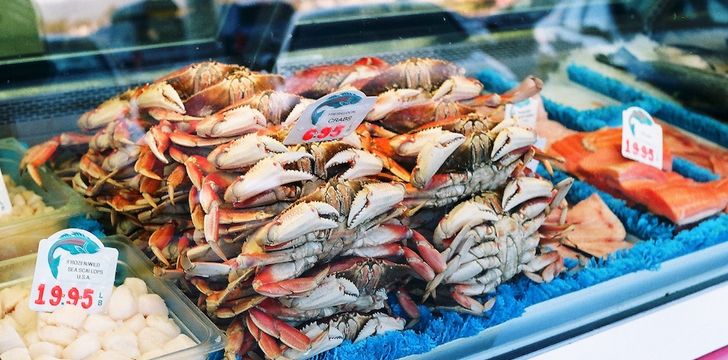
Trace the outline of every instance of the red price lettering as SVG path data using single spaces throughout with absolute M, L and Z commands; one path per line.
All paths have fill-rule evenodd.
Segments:
M 94 290 L 92 289 L 84 289 L 83 294 L 83 298 L 85 301 L 81 303 L 82 308 L 87 309 L 91 307 L 93 300 L 93 296 Z
M 326 127 L 322 129 L 321 130 L 321 131 L 317 137 L 319 138 L 317 139 L 323 139 L 327 137 L 331 132 L 331 127 Z
M 49 300 L 49 304 L 55 306 L 61 303 L 63 296 L 63 292 L 61 287 L 57 285 L 51 289 L 51 299 Z
M 317 130 L 316 128 L 312 128 L 307 131 L 304 134 L 302 138 L 304 141 L 308 141 L 312 139 L 317 134 Z
M 342 124 L 338 124 L 333 130 L 330 135 L 333 137 L 338 137 L 343 129 L 344 129 L 344 125 Z
M 70 304 L 77 305 L 82 298 L 83 300 L 80 305 L 85 309 L 90 308 L 93 303 L 93 299 L 94 289 L 84 289 L 83 294 L 75 287 L 71 287 L 66 294 L 68 298 L 67 303 Z M 49 305 L 56 306 L 62 303 L 63 297 L 63 290 L 58 284 L 51 289 L 50 294 L 51 297 L 48 301 Z M 44 297 L 45 293 L 45 284 L 40 284 L 38 287 L 38 296 L 34 303 L 40 305 L 44 305 L 45 303 Z
M 73 287 L 74 288 L 69 289 L 67 294 L 69 299 L 67 303 L 72 303 L 73 305 L 77 305 L 80 297 L 79 291 L 77 288 Z
M 626 151 L 640 157 L 644 159 L 648 159 L 649 161 L 653 161 L 655 157 L 654 149 L 645 145 L 641 145 L 635 142 L 631 142 L 628 138 L 626 141 Z
M 45 288 L 45 284 L 40 284 L 38 287 L 38 298 L 35 300 L 35 304 L 41 305 L 45 304 L 45 300 L 43 300 L 43 295 Z

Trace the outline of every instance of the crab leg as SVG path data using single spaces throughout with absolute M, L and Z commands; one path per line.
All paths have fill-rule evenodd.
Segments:
M 254 323 L 257 328 L 266 333 L 278 339 L 283 343 L 290 347 L 299 351 L 305 351 L 309 349 L 311 345 L 311 340 L 304 334 L 297 329 L 255 308 L 249 311 L 250 320 Z
M 224 195 L 225 201 L 235 203 L 243 203 L 247 200 L 255 196 L 280 186 L 294 182 L 311 180 L 313 176 L 312 174 L 296 170 L 285 170 L 284 165 L 306 158 L 313 159 L 312 155 L 304 152 L 290 152 L 273 155 L 260 161 L 247 172 L 227 188 Z

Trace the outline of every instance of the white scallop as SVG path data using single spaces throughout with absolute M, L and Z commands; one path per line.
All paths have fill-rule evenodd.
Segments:
M 118 326 L 116 322 L 107 315 L 99 314 L 90 314 L 86 319 L 83 326 L 83 331 L 89 332 L 104 333 L 114 329 Z
M 64 326 L 75 329 L 80 329 L 85 321 L 87 314 L 85 310 L 78 306 L 66 304 L 55 310 L 47 320 L 47 324 L 54 325 Z
M 135 333 L 137 333 L 145 327 L 146 325 L 145 317 L 141 313 L 137 313 L 137 314 L 128 319 L 124 321 L 124 327 L 128 328 L 130 330 Z
M 137 297 L 148 293 L 147 284 L 141 279 L 133 277 L 129 277 L 125 279 L 123 284 L 129 288 L 136 298 Z
M 11 350 L 4 352 L 0 354 L 0 359 L 5 360 L 31 360 L 31 358 L 27 348 L 24 347 L 20 348 L 15 348 Z
M 138 342 L 140 350 L 143 354 L 147 353 L 156 349 L 161 349 L 172 337 L 166 334 L 159 331 L 158 329 L 150 327 L 146 327 L 139 332 L 138 333 Z
M 180 334 L 180 330 L 178 326 L 169 318 L 156 315 L 151 315 L 146 318 L 147 326 L 152 327 L 167 335 L 171 338 L 175 337 Z
M 37 342 L 32 344 L 28 347 L 31 358 L 36 358 L 42 355 L 46 355 L 54 357 L 60 357 L 64 348 L 59 345 L 48 342 Z
M 186 335 L 181 334 L 171 340 L 164 345 L 163 349 L 166 353 L 170 353 L 175 352 L 181 350 L 187 349 L 196 345 L 194 341 Z
M 75 340 L 78 334 L 78 331 L 69 327 L 52 325 L 46 325 L 38 330 L 38 335 L 41 340 L 54 343 L 62 346 L 66 346 Z
M 80 336 L 65 348 L 62 352 L 63 358 L 74 360 L 80 360 L 90 356 L 101 349 L 101 344 L 98 335 L 94 333 L 87 333 Z
M 125 320 L 133 316 L 137 313 L 137 301 L 129 287 L 122 285 L 114 290 L 108 302 L 108 315 L 115 320 Z
M 18 333 L 16 329 L 7 323 L 3 323 L 5 324 L 0 324 L 0 353 L 4 353 L 10 350 L 17 348 L 24 348 L 25 345 L 21 337 Z
M 138 301 L 138 309 L 140 313 L 146 316 L 151 315 L 158 315 L 162 316 L 167 317 L 169 313 L 166 305 L 163 299 L 159 295 L 155 294 L 147 294 L 139 296 Z
M 140 356 L 137 339 L 136 335 L 128 329 L 121 327 L 123 328 L 118 328 L 106 334 L 102 339 L 102 346 L 104 350 L 111 350 L 132 358 Z

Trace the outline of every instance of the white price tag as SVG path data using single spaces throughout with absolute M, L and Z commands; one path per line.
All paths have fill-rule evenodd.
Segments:
M 622 139 L 621 152 L 624 157 L 661 169 L 663 164 L 663 143 L 662 128 L 652 118 L 646 111 L 638 107 L 631 107 L 622 112 Z
M 546 144 L 546 140 L 544 137 L 538 136 L 537 135 L 537 139 L 534 145 L 537 148 L 543 151 L 545 148 Z M 531 171 L 536 172 L 538 166 L 540 162 L 538 160 L 532 159 L 532 161 L 531 159 L 527 165 L 526 163 L 526 167 L 530 169 Z
M 0 215 L 7 214 L 12 211 L 12 204 L 10 200 L 7 188 L 1 171 L 0 172 Z
M 372 108 L 377 97 L 369 97 L 360 91 L 355 89 L 339 91 L 322 97 L 307 107 L 284 141 L 285 145 L 300 144 L 311 142 L 335 140 L 345 137 L 354 131 Z
M 30 310 L 50 312 L 63 305 L 69 304 L 79 306 L 91 313 L 100 311 L 111 296 L 115 276 L 118 257 L 118 250 L 111 248 L 105 248 L 99 239 L 91 233 L 81 229 L 65 229 L 54 234 L 40 242 L 38 251 L 29 304 Z
M 506 104 L 504 118 L 504 120 L 508 120 L 514 118 L 519 125 L 526 128 L 532 129 L 536 127 L 536 125 L 539 107 L 538 101 L 533 98 L 529 98 L 520 102 L 511 104 L 512 103 Z

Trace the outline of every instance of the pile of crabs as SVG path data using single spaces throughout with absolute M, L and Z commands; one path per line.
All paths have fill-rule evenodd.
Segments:
M 330 349 L 347 339 L 356 341 L 371 335 L 404 328 L 407 321 L 388 313 L 387 296 L 398 299 L 412 324 L 418 320 L 417 302 L 481 315 L 491 308 L 495 299 L 489 296 L 499 284 L 521 274 L 535 281 L 549 281 L 564 268 L 560 255 L 542 244 L 564 235 L 565 196 L 572 183 L 570 178 L 555 185 L 532 172 L 527 164 L 535 159 L 548 166 L 548 157 L 535 148 L 536 132 L 505 116 L 505 105 L 539 94 L 542 82 L 531 76 L 504 94 L 482 94 L 483 85 L 452 63 L 433 59 L 411 59 L 391 65 L 378 58 L 363 58 L 355 63 L 314 67 L 288 77 L 252 71 L 243 67 L 212 62 L 194 64 L 108 100 L 82 116 L 77 123 L 85 133 L 63 134 L 30 149 L 21 165 L 39 182 L 38 170 L 62 145 L 86 147 L 71 180 L 72 186 L 106 214 L 117 232 L 128 236 L 155 260 L 157 275 L 175 279 L 211 318 L 228 330 L 228 357 L 262 352 L 266 357 L 306 358 Z M 377 97 L 374 107 L 356 131 L 338 140 L 287 146 L 281 143 L 312 100 L 349 87 Z

